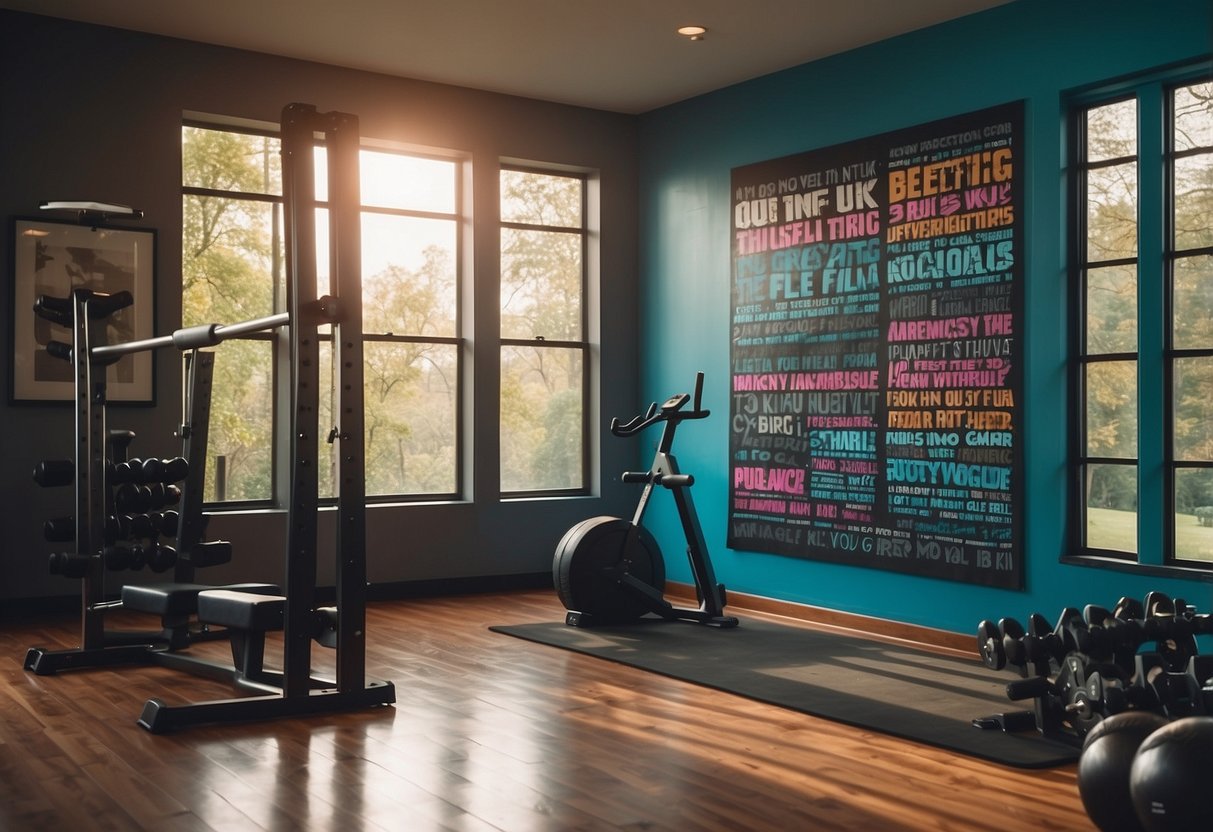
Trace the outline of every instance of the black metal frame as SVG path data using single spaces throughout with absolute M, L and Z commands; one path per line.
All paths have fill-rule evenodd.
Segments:
M 238 324 L 191 327 L 160 338 L 109 346 L 90 324 L 130 302 L 130 297 L 77 290 L 73 296 L 73 345 L 59 345 L 61 354 L 70 350 L 76 373 L 76 556 L 86 564 L 82 587 L 83 629 L 81 649 L 53 652 L 35 648 L 27 654 L 26 668 L 42 675 L 70 668 L 154 662 L 237 685 L 260 696 L 176 705 L 154 698 L 145 704 L 138 724 L 156 733 L 203 723 L 254 720 L 386 705 L 396 701 L 392 682 L 365 679 L 366 548 L 358 152 L 358 118 L 344 113 L 318 114 L 313 106 L 293 104 L 283 111 L 283 162 L 287 233 L 288 313 Z M 105 364 L 127 353 L 169 346 L 192 350 L 247 333 L 285 326 L 289 333 L 292 390 L 291 475 L 283 623 L 283 672 L 224 665 L 173 652 L 161 642 L 147 640 L 119 647 L 105 634 L 103 615 L 116 604 L 104 600 L 103 555 L 107 493 Z M 339 443 L 337 541 L 336 680 L 312 676 L 310 643 L 320 632 L 317 609 L 317 462 L 320 456 L 318 326 L 331 323 L 334 347 L 333 388 L 338 394 L 330 440 Z M 314 174 L 312 150 L 316 131 L 325 132 L 329 144 L 330 232 L 334 296 L 316 297 Z M 181 430 L 191 452 L 205 451 L 205 418 L 197 418 L 197 408 L 209 404 L 210 357 L 191 366 L 191 381 L 205 388 L 205 396 L 191 392 L 193 428 Z M 183 521 L 178 531 L 194 542 L 201 533 L 201 473 L 184 492 L 182 509 L 197 508 L 196 526 Z M 178 576 L 181 581 L 194 577 L 188 564 Z M 245 633 L 248 644 L 264 634 Z
M 394 703 L 395 693 L 392 682 L 365 679 L 365 629 L 366 569 L 359 182 L 358 171 L 359 132 L 357 117 L 341 113 L 318 114 L 310 105 L 293 104 L 284 108 L 282 120 L 283 175 L 286 227 L 290 357 L 292 386 L 290 522 L 287 539 L 283 657 L 280 691 L 260 696 L 170 706 L 155 697 L 145 704 L 139 724 L 155 733 L 202 723 L 251 720 L 350 710 Z M 319 433 L 319 323 L 332 323 L 334 388 L 338 393 L 331 436 L 338 444 L 338 469 L 336 681 L 316 677 L 311 674 L 311 646 L 315 631 Z M 316 298 L 313 144 L 317 131 L 324 131 L 329 149 L 330 247 L 334 297 Z

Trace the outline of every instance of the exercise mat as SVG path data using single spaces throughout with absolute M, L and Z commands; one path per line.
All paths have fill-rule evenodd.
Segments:
M 1018 734 L 974 728 L 972 719 L 1031 705 L 1007 700 L 1004 685 L 1014 677 L 987 669 L 978 661 L 942 656 L 897 644 L 747 618 L 736 629 L 719 629 L 678 622 L 645 619 L 630 625 L 577 628 L 559 622 L 490 627 L 492 631 L 617 662 L 801 712 L 900 737 L 1013 767 L 1042 768 L 1075 762 L 1078 749 L 1030 731 Z

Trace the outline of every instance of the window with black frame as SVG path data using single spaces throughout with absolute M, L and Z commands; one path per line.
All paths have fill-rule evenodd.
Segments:
M 462 160 L 376 148 L 364 148 L 360 154 L 366 482 L 368 500 L 455 498 L 460 491 L 461 339 L 459 313 Z M 182 325 L 244 320 L 272 314 L 285 308 L 279 141 L 274 133 L 187 122 L 182 131 L 183 198 Z M 226 341 L 217 348 L 205 497 L 209 503 L 268 502 L 274 501 L 275 393 L 284 369 L 278 366 L 272 332 Z M 328 288 L 327 181 L 324 147 L 316 145 L 318 291 Z M 332 494 L 332 466 L 320 471 L 320 495 Z M 321 425 L 330 423 L 329 398 L 322 395 Z M 322 345 L 322 361 L 331 361 L 328 343 Z
M 517 168 L 503 168 L 500 173 L 501 299 L 500 488 L 505 495 L 583 492 L 588 489 L 587 434 L 588 356 L 586 294 L 588 257 L 587 176 Z
M 1072 111 L 1073 158 L 1072 175 L 1073 278 L 1079 315 L 1075 400 L 1077 535 L 1078 554 L 1106 556 L 1149 565 L 1213 567 L 1213 80 L 1205 75 L 1153 77 L 1119 84 L 1101 96 L 1086 96 Z

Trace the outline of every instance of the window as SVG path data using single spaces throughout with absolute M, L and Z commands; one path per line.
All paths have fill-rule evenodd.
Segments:
M 217 129 L 187 124 L 182 128 L 182 324 L 233 323 L 273 314 L 282 283 L 283 265 L 280 141 L 271 134 Z M 204 497 L 208 501 L 270 501 L 273 497 L 273 423 L 275 340 L 273 333 L 259 333 L 225 341 L 217 346 L 212 390 L 210 428 Z
M 1077 370 L 1077 486 L 1080 522 L 1079 551 L 1158 565 L 1213 566 L 1213 81 L 1206 78 L 1175 80 L 1151 78 L 1122 86 L 1110 97 L 1084 101 L 1074 112 L 1074 273 L 1080 319 Z
M 365 413 L 366 492 L 368 497 L 454 497 L 459 491 L 460 340 L 458 294 L 460 269 L 459 204 L 461 166 L 457 161 L 389 151 L 364 149 L 360 154 Z M 328 285 L 327 216 L 323 216 L 327 185 L 323 149 L 317 149 L 317 197 L 321 204 L 317 225 L 321 254 L 318 258 L 320 287 Z M 321 479 L 321 494 L 331 494 L 334 460 Z M 326 401 L 321 408 L 322 424 L 331 423 Z M 322 349 L 323 361 L 332 353 Z
M 501 491 L 507 494 L 580 491 L 587 489 L 586 436 L 587 356 L 585 294 L 587 261 L 586 178 L 582 176 L 506 168 L 500 174 L 501 258 L 501 384 L 500 407 Z
M 367 498 L 455 496 L 458 492 L 460 353 L 458 306 L 461 165 L 458 161 L 375 149 L 361 151 L 362 247 Z M 186 124 L 182 133 L 183 183 L 183 325 L 236 322 L 279 312 L 285 303 L 281 203 L 280 144 L 274 135 Z M 273 500 L 275 335 L 263 333 L 222 342 L 216 349 L 206 501 Z M 323 145 L 316 148 L 318 292 L 328 291 L 327 178 Z M 319 493 L 332 495 L 332 466 L 321 472 Z M 321 425 L 331 424 L 331 401 L 322 396 Z M 331 363 L 331 351 L 324 344 L 321 359 Z

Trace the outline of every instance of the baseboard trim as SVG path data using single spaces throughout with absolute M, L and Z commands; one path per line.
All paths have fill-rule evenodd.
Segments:
M 950 631 L 766 597 L 729 591 L 728 596 L 729 610 L 746 611 L 787 618 L 821 627 L 831 628 L 903 643 L 946 654 L 967 658 L 977 658 L 976 636 L 968 636 Z M 695 601 L 695 593 L 692 585 L 672 582 L 667 582 L 666 594 L 684 601 Z

